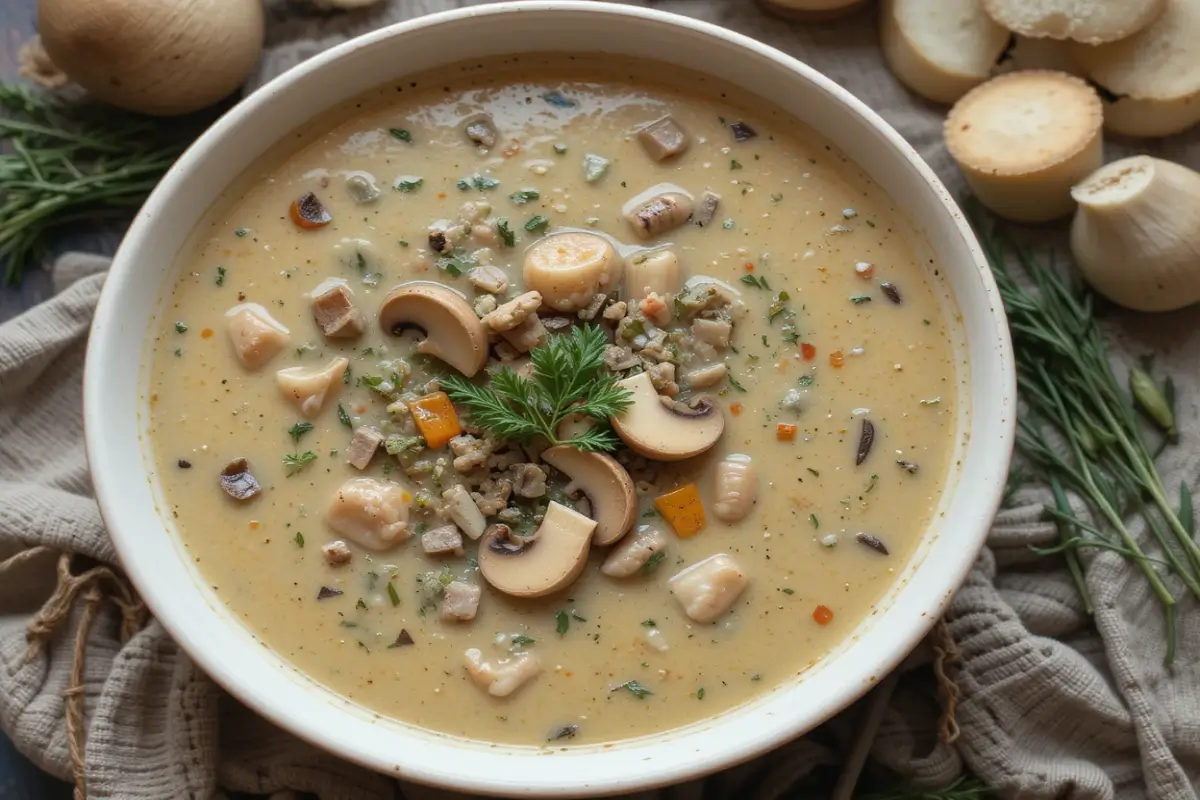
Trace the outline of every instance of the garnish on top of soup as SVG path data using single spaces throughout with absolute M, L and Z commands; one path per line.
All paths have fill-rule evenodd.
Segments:
M 262 640 L 316 680 L 382 714 L 456 735 L 560 747 L 654 733 L 721 712 L 805 671 L 863 622 L 917 547 L 948 475 L 963 368 L 953 363 L 955 332 L 942 313 L 944 293 L 913 229 L 888 198 L 835 148 L 769 104 L 697 75 L 661 84 L 649 64 L 599 57 L 495 59 L 384 87 L 285 142 L 219 203 L 181 256 L 183 272 L 167 301 L 150 366 L 150 427 L 162 490 L 182 538 L 211 587 Z

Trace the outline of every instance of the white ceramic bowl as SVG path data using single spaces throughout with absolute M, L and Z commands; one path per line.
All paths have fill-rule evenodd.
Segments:
M 285 729 L 352 761 L 408 779 L 469 791 L 516 796 L 595 795 L 629 791 L 688 779 L 740 762 L 806 732 L 852 702 L 899 663 L 933 624 L 975 559 L 1001 495 L 1012 446 L 1015 388 L 1009 337 L 999 297 L 978 246 L 946 188 L 896 132 L 853 96 L 799 61 L 753 40 L 714 26 L 647 9 L 587 2 L 515 2 L 433 15 L 371 33 L 323 53 L 276 79 L 231 110 L 183 155 L 140 211 L 113 264 L 92 328 L 85 378 L 87 443 L 98 501 L 125 568 L 160 622 L 206 672 L 244 702 Z M 484 55 L 542 51 L 597 51 L 654 58 L 705 72 L 774 99 L 837 144 L 893 197 L 927 238 L 962 314 L 966 343 L 959 378 L 967 393 L 958 422 L 957 463 L 935 522 L 896 586 L 852 638 L 803 676 L 717 718 L 645 739 L 559 751 L 471 742 L 421 730 L 371 713 L 311 681 L 261 644 L 211 593 L 182 548 L 159 498 L 146 442 L 142 363 L 148 353 L 147 331 L 175 271 L 174 260 L 189 233 L 222 190 L 269 148 L 311 117 L 377 85 L 422 70 Z

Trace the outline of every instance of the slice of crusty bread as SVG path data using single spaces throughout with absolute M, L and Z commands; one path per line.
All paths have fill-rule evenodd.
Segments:
M 1096 46 L 1072 45 L 1072 54 L 1090 79 L 1107 91 L 1105 106 L 1105 128 L 1113 133 L 1135 136 L 1164 136 L 1179 132 L 1200 122 L 1200 0 L 1168 0 L 1167 6 L 1161 15 L 1146 28 L 1124 40 Z
M 1102 159 L 1102 111 L 1100 99 L 1094 89 L 1077 77 L 1054 71 L 1026 71 L 1002 75 L 969 91 L 950 111 L 944 129 L 947 146 L 978 199 L 999 215 L 1014 220 L 1035 222 L 1051 220 L 1069 214 L 1074 206 L 1070 188 L 1100 166 Z
M 982 0 L 986 11 L 999 24 L 1016 33 L 1033 38 L 1069 39 L 1090 44 L 1098 44 L 1125 38 L 1149 25 L 1165 8 L 1167 0 Z
M 916 93 L 936 102 L 952 103 L 972 88 L 987 79 L 1009 40 L 1010 34 L 984 13 L 980 0 L 885 0 L 880 19 L 882 46 L 886 60 L 898 79 Z

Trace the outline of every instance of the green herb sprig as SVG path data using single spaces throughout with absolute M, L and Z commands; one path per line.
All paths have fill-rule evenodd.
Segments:
M 4 262 L 4 282 L 14 286 L 28 269 L 42 259 L 53 231 L 69 223 L 126 217 L 133 214 L 197 132 L 189 125 L 170 125 L 96 105 L 61 103 L 22 86 L 0 84 L 0 140 L 11 145 L 11 151 L 0 155 L 0 262 Z
M 524 378 L 506 366 L 492 374 L 487 385 L 476 385 L 459 376 L 448 376 L 442 380 L 442 386 L 452 400 L 466 407 L 474 424 L 489 431 L 499 439 L 526 441 L 537 435 L 543 436 L 553 445 L 568 444 L 585 451 L 613 451 L 620 442 L 607 425 L 599 425 L 568 439 L 560 439 L 556 431 L 567 416 L 578 414 L 603 423 L 632 404 L 632 392 L 617 385 L 615 376 L 599 374 L 607 341 L 599 326 L 574 327 L 570 333 L 551 336 L 546 343 L 530 352 L 534 378 Z
M 1061 544 L 1037 552 L 1063 554 L 1088 612 L 1093 607 L 1078 555 L 1079 548 L 1107 549 L 1128 558 L 1140 569 L 1164 609 L 1166 630 L 1164 662 L 1169 665 L 1175 656 L 1175 598 L 1163 579 L 1163 573 L 1174 573 L 1194 596 L 1200 599 L 1200 547 L 1193 538 L 1190 492 L 1182 486 L 1179 512 L 1170 501 L 1130 395 L 1124 391 L 1109 362 L 1105 341 L 1092 312 L 1093 296 L 1088 289 L 1070 287 L 1052 264 L 1042 264 L 986 219 L 973 204 L 967 210 L 993 272 L 1008 318 L 1016 356 L 1018 390 L 1024 407 L 1017 419 L 1017 449 L 1051 490 L 1054 501 L 1045 511 L 1060 524 Z M 1162 557 L 1150 556 L 1127 527 L 1126 514 L 1140 514 L 1157 544 Z M 1035 289 L 1026 289 L 1008 270 L 1005 256 L 1011 252 Z M 1069 489 L 1087 504 L 1091 521 L 1074 512 L 1066 496 Z M 1174 426 L 1159 409 L 1154 418 L 1164 423 L 1164 447 Z M 1148 396 L 1156 389 L 1140 378 L 1139 392 Z M 1062 453 L 1051 444 L 1055 438 L 1065 444 Z

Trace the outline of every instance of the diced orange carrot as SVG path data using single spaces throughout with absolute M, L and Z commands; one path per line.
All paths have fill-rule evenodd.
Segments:
M 815 345 L 805 342 L 801 344 L 801 354 L 804 359 L 811 362 L 815 357 L 816 353 Z
M 832 621 L 834 615 L 833 611 L 826 606 L 822 605 L 818 605 L 814 610 L 812 615 L 817 624 L 825 625 Z
M 706 523 L 705 510 L 696 484 L 690 483 L 655 499 L 654 503 L 660 514 L 672 527 L 680 538 L 690 538 L 703 529 Z
M 797 427 L 795 424 L 783 423 L 778 423 L 776 429 L 776 440 L 783 442 L 787 442 L 794 441 L 797 431 Z
M 462 428 L 453 405 L 444 392 L 434 392 L 423 397 L 407 405 L 418 429 L 430 448 L 439 448 L 444 446 L 453 438 L 462 433 Z
M 647 317 L 653 317 L 665 309 L 667 305 L 659 295 L 652 293 L 651 295 L 640 302 L 640 308 L 643 314 Z
M 755 268 L 754 262 L 749 261 L 745 261 L 743 267 L 746 272 L 753 272 Z
M 733 416 L 739 416 L 743 408 L 741 402 L 735 402 L 730 405 L 729 410 Z
M 844 364 L 844 356 L 841 350 L 835 350 L 830 353 L 829 361 L 832 366 L 836 368 L 841 368 Z
M 213 330 L 210 328 L 204 328 L 200 334 L 202 339 L 210 339 L 213 335 Z

